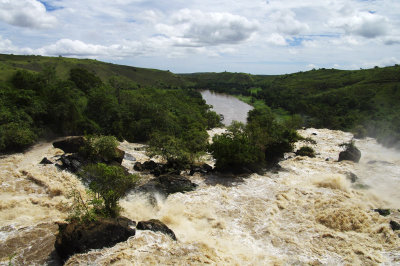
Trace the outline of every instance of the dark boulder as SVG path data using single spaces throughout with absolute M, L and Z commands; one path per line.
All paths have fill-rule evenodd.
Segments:
M 358 148 L 357 148 L 353 145 L 348 145 L 345 151 L 340 152 L 338 162 L 345 160 L 353 161 L 358 163 L 361 157 L 361 153 Z
M 379 213 L 379 214 L 383 216 L 387 216 L 391 214 L 391 213 L 390 209 L 374 209 L 374 211 Z
M 51 162 L 51 161 L 46 158 L 48 157 L 44 157 L 40 162 L 39 164 L 46 164 L 44 165 L 49 164 L 53 164 L 53 162 Z
M 177 239 L 173 231 L 160 221 L 156 219 L 152 219 L 147 221 L 139 221 L 136 227 L 137 230 L 149 230 L 155 232 L 160 232 L 169 236 L 174 240 L 176 241 Z
M 56 148 L 58 148 L 62 150 L 66 153 L 75 153 L 79 152 L 80 148 L 85 145 L 85 141 L 84 137 L 80 136 L 76 137 L 70 137 L 66 139 L 59 141 L 54 142 L 53 145 Z
M 77 154 L 66 155 L 64 154 L 56 161 L 59 161 L 63 164 L 56 164 L 56 166 L 63 170 L 67 170 L 73 173 L 75 173 L 79 171 L 81 167 L 88 163 L 87 162 L 84 158 L 83 158 Z
M 66 260 L 75 253 L 84 253 L 92 249 L 100 249 L 106 247 L 110 247 L 120 242 L 125 241 L 130 237 L 135 235 L 135 222 L 123 217 L 113 219 L 107 218 L 85 223 L 81 223 L 74 221 L 68 224 L 59 224 L 59 233 L 56 239 L 55 248 L 61 259 Z
M 390 225 L 393 231 L 400 230 L 400 224 L 395 221 L 391 220 L 393 221 L 390 221 Z
M 198 186 L 185 177 L 178 175 L 163 175 L 155 178 L 151 180 L 145 184 L 137 188 L 140 191 L 149 192 L 153 193 L 157 192 L 167 196 L 174 193 L 181 192 L 185 192 L 192 191 Z
M 146 171 L 156 176 L 157 177 L 164 174 L 173 174 L 178 175 L 180 174 L 180 170 L 176 165 L 169 163 L 167 164 L 157 163 L 151 160 L 143 163 L 137 162 L 134 166 L 134 170 L 142 172 L 142 171 Z
M 195 174 L 193 173 L 198 173 L 205 174 L 210 173 L 213 169 L 210 165 L 206 164 L 203 164 L 199 166 L 192 165 L 190 170 L 190 174 L 191 176 Z

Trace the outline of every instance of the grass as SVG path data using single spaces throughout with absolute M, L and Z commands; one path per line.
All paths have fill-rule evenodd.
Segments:
M 12 55 L 0 54 L 0 82 L 7 81 L 17 70 L 24 70 L 36 72 L 39 72 L 47 67 L 54 67 L 56 71 L 56 75 L 62 79 L 68 79 L 70 69 L 78 67 L 83 68 L 98 75 L 103 82 L 107 82 L 112 78 L 129 82 L 142 86 L 161 87 L 181 87 L 185 85 L 183 78 L 168 71 L 165 71 L 112 64 L 90 59 L 80 59 L 61 57 L 50 57 L 30 55 L 23 56 L 21 55 Z

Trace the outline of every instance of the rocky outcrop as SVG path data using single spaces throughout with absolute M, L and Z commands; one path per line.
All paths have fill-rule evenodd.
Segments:
M 49 164 L 53 164 L 53 162 L 52 162 L 48 159 L 46 158 L 48 157 L 44 157 L 40 162 L 39 164 L 45 164 L 43 165 Z
M 198 173 L 205 174 L 210 173 L 213 169 L 210 165 L 206 164 L 203 164 L 198 166 L 192 165 L 190 169 L 190 174 L 191 176 L 195 174 L 193 173 Z
M 58 148 L 62 150 L 66 153 L 75 153 L 79 152 L 80 148 L 85 144 L 85 141 L 84 137 L 80 136 L 76 136 L 78 137 L 70 137 L 66 139 L 59 141 L 54 142 L 53 145 L 56 148 Z
M 65 154 L 61 156 L 57 161 L 61 162 L 61 164 L 57 163 L 56 166 L 61 169 L 63 170 L 67 170 L 73 173 L 74 173 L 78 172 L 81 167 L 88 163 L 86 160 L 77 154 L 65 155 Z
M 383 216 L 387 216 L 391 214 L 391 213 L 390 209 L 374 209 L 374 211 L 379 213 L 379 214 Z
M 68 224 L 59 224 L 59 233 L 56 238 L 55 249 L 62 260 L 65 260 L 74 254 L 79 253 L 84 253 L 92 249 L 100 249 L 106 247 L 110 247 L 120 242 L 125 241 L 130 237 L 135 235 L 135 222 L 123 217 L 113 219 L 107 218 L 86 223 L 72 222 Z
M 147 183 L 137 188 L 139 191 L 150 192 L 157 192 L 166 196 L 172 193 L 193 191 L 197 186 L 197 185 L 191 182 L 188 178 L 178 175 L 163 175 L 155 178 L 151 180 Z
M 139 221 L 136 227 L 137 230 L 149 230 L 155 232 L 160 232 L 169 236 L 174 240 L 176 241 L 177 239 L 173 231 L 160 221 L 156 219 L 152 219 L 147 221 Z
M 170 163 L 167 164 L 157 163 L 151 160 L 143 163 L 137 162 L 134 166 L 134 170 L 139 171 L 141 172 L 146 171 L 153 175 L 158 176 L 165 174 L 172 174 L 179 175 L 180 173 L 180 168 Z
M 393 231 L 400 230 L 400 224 L 395 221 L 391 220 L 393 221 L 390 221 L 390 225 Z
M 351 161 L 356 162 L 358 163 L 361 157 L 361 153 L 358 148 L 357 148 L 353 145 L 348 145 L 345 151 L 340 152 L 338 161 L 348 160 Z

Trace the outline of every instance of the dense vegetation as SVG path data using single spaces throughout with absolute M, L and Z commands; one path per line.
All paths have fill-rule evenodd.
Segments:
M 205 73 L 182 75 L 195 87 L 201 89 L 211 89 L 215 91 L 245 96 L 241 98 L 253 104 L 258 104 L 262 101 L 272 108 L 273 112 L 285 118 L 295 114 L 301 115 L 304 126 L 311 127 L 337 129 L 354 132 L 359 136 L 367 135 L 375 137 L 384 144 L 389 146 L 400 145 L 400 65 L 391 67 L 352 71 L 329 69 L 323 69 L 278 76 L 268 76 L 252 75 L 241 73 Z
M 199 93 L 193 90 L 144 88 L 124 88 L 114 79 L 107 83 L 102 82 L 100 78 L 85 69 L 77 68 L 71 69 L 68 79 L 64 80 L 58 77 L 54 68 L 49 67 L 38 73 L 23 70 L 19 70 L 13 74 L 8 82 L 0 83 L 0 152 L 20 150 L 32 144 L 40 137 L 59 135 L 74 135 L 91 134 L 112 135 L 120 139 L 125 139 L 129 141 L 148 141 L 153 138 L 155 150 L 163 149 L 156 139 L 168 139 L 170 150 L 164 153 L 170 158 L 177 157 L 176 148 L 181 153 L 189 154 L 188 159 L 195 159 L 193 155 L 205 150 L 207 136 L 206 129 L 219 125 L 219 117 L 216 113 L 212 112 Z
M 227 169 L 240 171 L 246 168 L 256 169 L 268 162 L 273 162 L 283 156 L 285 152 L 293 151 L 293 143 L 298 140 L 298 136 L 295 130 L 277 122 L 274 116 L 269 108 L 254 109 L 249 112 L 246 125 L 236 122 L 229 126 L 227 132 L 221 135 L 217 135 L 213 138 L 213 142 L 208 149 L 216 160 L 216 167 L 223 170 Z

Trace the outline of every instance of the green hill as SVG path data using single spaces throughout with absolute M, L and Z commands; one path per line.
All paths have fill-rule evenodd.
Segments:
M 149 69 L 134 67 L 119 65 L 88 59 L 79 59 L 60 57 L 51 57 L 28 55 L 30 56 L 12 55 L 0 54 L 0 81 L 8 81 L 17 70 L 25 70 L 38 73 L 42 71 L 46 68 L 55 68 L 56 74 L 57 77 L 64 80 L 68 79 L 70 70 L 74 68 L 81 68 L 85 69 L 99 77 L 105 84 L 113 78 L 131 86 L 174 87 L 180 87 L 184 85 L 184 83 L 181 77 L 170 72 L 153 69 Z
M 368 135 L 376 138 L 383 143 L 389 146 L 395 145 L 400 147 L 400 66 L 396 65 L 391 67 L 355 70 L 351 71 L 331 69 L 322 69 L 283 75 L 270 76 L 254 75 L 239 73 L 213 73 L 187 74 L 182 76 L 191 82 L 197 89 L 209 89 L 219 92 L 245 96 L 250 103 L 258 103 L 263 100 L 270 108 L 288 114 L 293 114 L 301 115 L 305 126 L 323 128 L 337 129 L 354 132 L 359 136 Z

